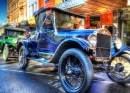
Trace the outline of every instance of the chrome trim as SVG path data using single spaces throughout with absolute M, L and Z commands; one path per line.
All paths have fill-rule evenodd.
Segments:
M 92 38 L 90 37 L 94 35 L 96 38 L 96 45 L 97 43 L 97 35 L 96 34 L 92 34 L 90 35 L 89 35 L 87 39 L 89 43 L 90 44 L 92 49 L 95 49 L 96 46 L 92 45 L 94 44 L 91 44 L 89 39 Z

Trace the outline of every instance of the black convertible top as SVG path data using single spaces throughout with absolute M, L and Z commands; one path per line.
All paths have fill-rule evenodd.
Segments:
M 51 9 L 55 11 L 67 14 L 71 15 L 82 18 L 85 18 L 85 16 L 76 14 L 71 12 L 60 9 L 56 7 L 49 7 L 45 8 L 43 7 L 38 10 L 39 11 L 34 12 L 34 16 L 35 16 L 44 11 Z

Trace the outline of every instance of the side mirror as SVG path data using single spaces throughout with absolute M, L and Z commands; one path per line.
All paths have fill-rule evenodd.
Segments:
M 25 34 L 28 39 L 30 36 L 29 32 L 26 32 Z

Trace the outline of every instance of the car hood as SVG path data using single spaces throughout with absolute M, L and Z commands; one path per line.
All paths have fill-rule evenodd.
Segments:
M 16 37 L 8 37 L 8 42 L 10 43 L 14 43 L 15 45 L 18 41 L 20 38 L 20 40 L 24 38 L 22 37 L 18 37 L 20 36 Z
M 79 37 L 80 39 L 80 37 L 84 38 L 88 38 L 90 35 L 95 34 L 95 36 L 98 32 L 99 31 L 103 29 L 85 29 L 81 30 L 77 29 L 69 30 L 71 29 L 67 30 L 59 30 L 57 31 L 57 35 L 60 36 L 73 37 Z

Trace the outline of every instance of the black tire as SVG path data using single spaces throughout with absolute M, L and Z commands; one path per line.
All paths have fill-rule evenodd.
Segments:
M 110 68 L 107 72 L 108 77 L 113 81 L 120 84 L 126 84 L 130 82 L 130 55 L 128 54 L 123 54 L 119 56 L 118 56 L 111 61 L 110 64 Z
M 30 60 L 26 59 L 25 50 L 23 46 L 22 46 L 19 51 L 19 64 L 20 68 L 25 69 L 28 65 L 28 61 Z
M 6 61 L 8 60 L 9 56 L 9 47 L 6 45 L 4 45 L 3 52 L 3 60 Z
M 89 90 L 89 89 L 91 85 L 93 80 L 93 76 L 94 72 L 93 73 L 93 68 L 90 58 L 82 51 L 78 49 L 72 48 L 73 49 L 69 49 L 64 52 L 61 57 L 59 61 L 58 72 L 60 80 L 60 81 L 62 85 L 65 90 L 66 91 L 70 93 L 84 93 Z M 76 85 L 77 86 L 72 85 L 71 81 L 70 83 L 70 78 Z M 78 80 L 82 79 L 81 80 L 81 81 Z M 78 83 L 80 84 L 77 84 Z

